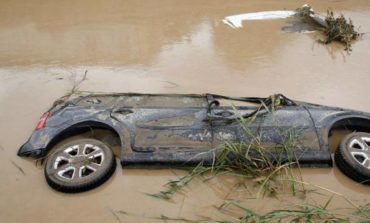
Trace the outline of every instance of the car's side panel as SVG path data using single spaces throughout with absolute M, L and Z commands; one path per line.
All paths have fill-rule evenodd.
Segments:
M 238 141 L 242 140 L 247 141 L 252 141 L 254 138 L 259 140 L 267 146 L 270 147 L 275 147 L 286 142 L 288 137 L 295 137 L 290 139 L 292 140 L 299 141 L 308 148 L 312 149 L 319 150 L 320 148 L 314 125 L 307 110 L 300 106 L 288 106 L 279 108 L 274 111 L 263 111 L 251 119 L 246 119 L 244 123 L 236 121 L 232 122 L 227 122 L 217 121 L 213 123 L 214 139 L 214 145 L 216 146 L 226 140 L 233 141 Z M 237 111 L 241 115 L 252 112 L 254 110 L 240 107 Z M 216 112 L 221 112 L 222 110 L 226 110 L 230 112 L 235 112 L 226 107 L 216 109 Z
M 232 122 L 228 121 L 223 122 L 219 120 L 213 122 L 212 126 L 214 135 L 213 146 L 216 147 L 221 146 L 225 142 L 238 142 L 243 141 L 244 143 L 256 146 L 258 144 L 269 151 L 273 154 L 280 151 L 290 152 L 288 150 L 295 153 L 300 162 L 307 164 L 313 164 L 324 165 L 331 164 L 330 151 L 322 149 L 320 143 L 318 135 L 312 119 L 306 108 L 302 106 L 284 106 L 272 111 L 263 111 L 252 118 L 243 120 L 245 122 L 236 121 Z M 236 112 L 240 115 L 251 113 L 254 109 L 239 107 L 235 112 L 233 108 L 222 107 L 215 109 L 216 114 L 226 110 L 231 113 Z
M 370 130 L 370 117 L 368 113 L 361 112 L 342 109 L 343 108 L 337 108 L 307 104 L 306 105 L 307 109 L 308 109 L 315 124 L 319 137 L 320 142 L 323 150 L 329 150 L 329 142 L 328 140 L 330 136 L 329 134 L 332 128 L 336 128 L 338 124 L 343 128 L 354 131 L 366 131 Z
M 316 129 L 308 111 L 302 106 L 287 106 L 278 109 L 273 112 L 267 112 L 262 118 L 261 116 L 262 121 L 260 127 L 259 133 L 261 136 L 261 141 L 267 145 L 267 147 L 284 147 L 298 151 L 316 150 L 317 151 L 321 150 L 321 148 Z
M 113 130 L 120 138 L 122 150 L 129 150 L 130 135 L 128 129 L 124 123 L 119 123 L 116 119 L 112 118 L 110 109 L 104 108 L 105 109 L 100 109 L 89 107 L 89 108 L 77 106 L 71 106 L 50 116 L 47 120 L 44 128 L 34 131 L 27 142 L 20 149 L 18 154 L 29 154 L 38 157 L 44 156 L 55 143 L 57 141 L 64 138 L 69 135 L 75 130 L 83 128 L 103 128 Z
M 140 152 L 150 152 L 162 150 L 166 150 L 203 149 L 211 147 L 211 134 L 209 125 L 207 122 L 203 122 L 206 116 L 206 108 L 133 108 L 131 113 L 113 113 L 112 116 L 121 123 L 126 125 L 129 129 L 130 133 L 130 141 L 133 151 Z
M 258 120 L 254 120 L 253 122 L 248 122 L 247 126 L 248 134 L 242 126 L 242 122 L 236 119 L 232 120 L 215 119 L 211 120 L 213 136 L 212 144 L 215 149 L 221 146 L 226 142 L 236 142 L 245 141 L 248 135 L 256 135 L 260 124 L 260 119 L 257 117 Z M 223 114 L 223 116 L 236 117 L 240 117 L 245 114 L 253 112 L 256 108 L 252 107 L 248 108 L 249 107 L 239 108 L 241 107 L 235 109 L 231 107 L 216 107 L 211 111 L 215 114 Z
M 203 121 L 206 117 L 206 108 L 191 108 L 183 109 L 185 108 L 154 109 L 144 108 L 138 113 L 145 113 L 150 114 L 135 122 L 136 129 L 135 136 L 135 151 L 142 151 L 167 150 L 165 151 L 174 150 L 195 149 L 203 149 L 211 147 L 211 133 L 209 124 Z

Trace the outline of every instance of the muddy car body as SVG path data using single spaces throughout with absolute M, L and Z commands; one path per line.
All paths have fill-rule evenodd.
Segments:
M 224 142 L 235 142 L 248 141 L 250 136 L 246 135 L 243 127 L 240 123 L 240 117 L 249 118 L 253 117 L 247 127 L 254 136 L 258 136 L 267 148 L 275 148 L 282 144 L 286 138 L 280 133 L 290 131 L 299 133 L 299 147 L 295 150 L 298 161 L 302 164 L 318 166 L 333 164 L 328 139 L 334 129 L 346 129 L 369 132 L 370 128 L 370 114 L 346 109 L 323 106 L 291 100 L 282 95 L 266 98 L 242 97 L 236 98 L 210 94 L 202 95 L 137 94 L 124 94 L 86 95 L 63 101 L 57 101 L 54 105 L 43 117 L 29 139 L 18 151 L 18 155 L 23 156 L 44 157 L 54 145 L 69 136 L 93 129 L 107 129 L 119 140 L 121 147 L 120 159 L 122 165 L 155 164 L 193 164 L 201 162 L 211 163 L 214 156 L 213 149 L 222 146 Z M 252 103 L 247 106 L 224 106 L 220 104 L 221 100 L 226 101 L 230 104 L 245 102 Z M 280 102 L 274 106 L 275 101 Z

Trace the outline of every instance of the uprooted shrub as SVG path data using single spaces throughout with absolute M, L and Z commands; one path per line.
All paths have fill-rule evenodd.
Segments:
M 300 17 L 305 21 L 313 22 L 320 26 L 319 30 L 322 31 L 326 38 L 325 40 L 319 40 L 320 43 L 328 44 L 334 41 L 339 42 L 345 45 L 345 51 L 351 51 L 351 43 L 359 38 L 361 34 L 356 30 L 351 19 L 346 19 L 342 13 L 339 17 L 335 17 L 334 12 L 330 10 L 327 10 L 327 14 L 324 18 L 318 15 L 313 11 L 312 7 L 308 5 L 304 5 L 303 7 L 296 9 L 296 16 Z
M 345 50 L 350 51 L 351 49 L 351 42 L 358 39 L 360 35 L 355 29 L 351 19 L 347 19 L 342 15 L 338 16 L 340 17 L 335 17 L 333 12 L 329 10 L 328 9 L 327 14 L 327 15 L 325 19 L 327 26 L 324 31 L 324 32 L 326 36 L 326 40 L 323 42 L 326 44 L 330 43 L 334 41 L 338 41 L 344 44 L 345 46 Z

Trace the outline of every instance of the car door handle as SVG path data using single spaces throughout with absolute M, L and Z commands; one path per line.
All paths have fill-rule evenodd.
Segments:
M 131 109 L 125 108 L 115 108 L 117 109 L 113 109 L 112 112 L 112 113 L 124 115 L 130 114 L 135 112 Z
M 227 110 L 225 111 L 221 111 L 214 114 L 217 116 L 227 118 L 228 117 L 236 115 L 233 113 L 235 112 L 232 112 Z
M 231 114 L 229 116 L 229 114 L 225 116 L 223 115 L 211 114 L 207 114 L 207 117 L 202 121 L 207 122 L 211 122 L 212 120 L 216 121 L 216 120 L 221 121 L 223 121 L 221 120 L 226 121 L 235 120 L 237 118 L 233 113 Z

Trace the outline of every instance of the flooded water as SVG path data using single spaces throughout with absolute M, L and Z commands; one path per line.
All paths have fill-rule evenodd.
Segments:
M 36 167 L 32 160 L 16 157 L 17 149 L 27 140 L 40 116 L 57 98 L 69 92 L 87 70 L 87 80 L 79 84 L 79 90 L 101 92 L 186 93 L 213 93 L 237 96 L 265 96 L 280 92 L 294 99 L 333 106 L 337 106 L 370 112 L 370 105 L 368 101 L 370 41 L 369 35 L 365 34 L 359 41 L 353 44 L 353 52 L 348 55 L 338 43 L 326 46 L 315 41 L 323 36 L 317 33 L 283 33 L 282 28 L 294 24 L 293 19 L 254 21 L 244 21 L 242 29 L 233 29 L 223 23 L 222 19 L 226 16 L 251 12 L 275 10 L 294 10 L 308 1 L 253 1 L 157 0 L 149 1 L 127 0 L 120 1 L 114 0 L 100 1 L 92 0 L 64 1 L 16 0 L 0 2 L 0 177 L 0 218 L 2 222 L 22 222 L 26 221 L 51 222 L 81 221 L 86 222 L 162 222 L 152 218 L 162 216 L 196 218 L 200 216 L 221 216 L 214 206 L 218 206 L 234 187 L 234 178 L 217 178 L 205 184 L 198 180 L 191 183 L 186 193 L 177 195 L 172 203 L 151 198 L 144 193 L 157 193 L 168 180 L 185 173 L 177 170 L 123 169 L 118 167 L 113 177 L 104 185 L 89 192 L 73 195 L 55 192 L 46 185 L 41 167 Z M 304 180 L 346 195 L 358 204 L 370 203 L 370 188 L 354 183 L 334 168 L 302 169 Z M 309 1 L 315 11 L 324 14 L 328 8 L 341 12 L 352 19 L 361 32 L 370 33 L 370 2 L 366 0 L 318 1 Z M 262 199 L 248 204 L 263 211 L 277 204 L 284 205 L 290 203 L 285 199 Z M 349 207 L 348 203 L 336 198 L 331 208 Z M 125 211 L 133 215 L 125 215 L 115 211 Z

